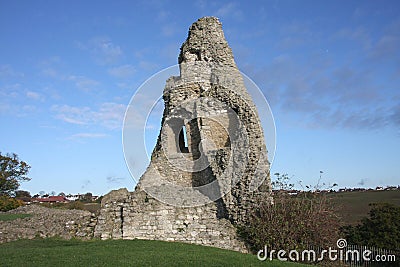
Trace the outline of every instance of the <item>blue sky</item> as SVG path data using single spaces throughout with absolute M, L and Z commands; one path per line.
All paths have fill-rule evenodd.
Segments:
M 135 184 L 125 164 L 121 138 L 123 117 L 126 107 L 137 88 L 153 74 L 176 63 L 180 47 L 186 37 L 189 26 L 200 17 L 213 15 L 220 18 L 228 41 L 233 50 L 238 67 L 259 86 L 270 104 L 276 122 L 277 148 L 271 172 L 289 173 L 294 182 L 301 180 L 305 184 L 317 184 L 320 170 L 324 171 L 322 181 L 328 184 L 337 183 L 341 187 L 370 187 L 399 184 L 400 118 L 400 5 L 398 1 L 232 1 L 79 1 L 4 1 L 0 2 L 0 109 L 0 149 L 1 153 L 14 152 L 31 165 L 31 181 L 23 184 L 21 188 L 34 193 L 41 191 L 54 192 L 104 194 L 113 189 L 124 187 L 132 190 Z

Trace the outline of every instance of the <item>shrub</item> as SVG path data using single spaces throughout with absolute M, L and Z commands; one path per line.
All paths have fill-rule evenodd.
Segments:
M 66 209 L 70 209 L 85 210 L 85 208 L 84 203 L 83 203 L 80 201 L 74 201 L 70 202 L 65 205 Z
M 326 248 L 330 246 L 334 246 L 339 236 L 339 219 L 328 199 L 327 195 L 318 191 L 298 192 L 297 195 L 290 195 L 287 191 L 293 188 L 293 184 L 288 184 L 289 179 L 287 175 L 274 174 L 277 176 L 277 181 L 273 183 L 273 186 L 278 186 L 280 190 L 275 190 L 274 197 L 274 204 L 267 201 L 260 203 L 259 208 L 254 210 L 250 217 L 249 224 L 239 227 L 239 232 L 244 238 L 250 246 L 253 251 L 255 252 L 267 246 L 267 248 L 277 250 L 282 249 L 288 251 L 294 249 L 300 250 L 308 248 L 311 245 Z
M 8 211 L 19 207 L 20 206 L 24 205 L 23 201 L 13 198 L 6 196 L 0 196 L 0 211 Z

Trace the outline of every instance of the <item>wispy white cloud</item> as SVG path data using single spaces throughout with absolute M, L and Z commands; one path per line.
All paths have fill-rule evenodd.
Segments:
M 68 123 L 80 125 L 98 125 L 108 129 L 114 130 L 122 127 L 122 123 L 125 112 L 126 107 L 125 105 L 111 102 L 107 102 L 100 105 L 97 110 L 87 107 L 75 107 L 67 105 L 54 105 L 51 110 L 56 113 L 55 117 L 59 119 Z
M 10 109 L 11 109 L 10 104 L 6 103 L 0 103 L 0 114 L 5 114 L 9 113 Z
M 354 19 L 359 19 L 367 15 L 368 13 L 368 11 L 364 8 L 360 7 L 356 7 L 353 13 L 353 15 L 352 15 Z
M 26 93 L 26 97 L 32 100 L 40 101 L 44 101 L 45 99 L 43 95 L 37 92 L 33 91 L 27 91 Z
M 393 106 L 390 112 L 390 118 L 392 122 L 393 120 L 393 123 L 399 127 L 400 127 L 400 105 L 397 105 Z
M 16 84 L 11 84 L 0 86 L 0 114 L 6 114 L 18 117 L 25 117 L 37 112 L 39 110 L 39 106 L 36 105 L 32 102 L 40 101 L 44 101 L 45 97 L 41 94 L 37 92 L 33 91 L 27 90 L 19 83 L 14 83 Z
M 301 46 L 308 45 L 318 41 L 318 37 L 315 31 L 312 30 L 312 23 L 308 21 L 294 21 L 287 24 L 281 26 L 279 30 L 279 37 L 275 47 L 285 50 L 293 48 L 298 48 Z
M 52 111 L 57 113 L 55 118 L 57 118 L 71 124 L 84 125 L 89 124 L 90 120 L 91 122 L 90 115 L 92 112 L 90 108 L 88 107 L 73 107 L 68 105 L 64 105 L 60 106 L 58 105 L 53 105 L 52 107 Z
M 124 116 L 126 109 L 126 105 L 122 104 L 114 103 L 109 102 L 111 103 L 103 103 L 100 107 L 100 109 L 96 112 L 95 112 L 97 120 L 101 122 L 106 128 L 115 129 L 122 127 L 122 124 Z
M 15 70 L 9 65 L 0 65 L 0 77 L 3 78 L 17 78 L 24 77 L 24 73 Z
M 41 60 L 38 64 L 38 65 L 41 70 L 41 74 L 48 77 L 60 79 L 64 79 L 66 75 L 64 75 L 57 70 L 64 64 L 59 56 L 54 56 Z
M 243 18 L 243 14 L 238 3 L 234 2 L 230 2 L 228 3 L 227 3 L 218 8 L 215 14 L 218 17 L 225 18 L 230 17 L 235 19 L 240 20 Z
M 369 56 L 374 59 L 383 60 L 388 60 L 386 59 L 392 60 L 395 56 L 395 58 L 399 59 L 399 52 L 398 52 L 400 45 L 400 38 L 397 32 L 394 36 L 394 34 L 387 34 L 382 36 L 378 41 L 372 48 L 370 51 Z
M 12 98 L 14 99 L 18 97 L 19 96 L 22 89 L 22 87 L 20 83 L 12 83 L 14 84 L 3 85 L 5 86 L 0 86 L 0 95 L 2 99 L 3 100 L 4 100 L 8 98 Z
M 161 29 L 163 35 L 167 37 L 173 36 L 177 31 L 177 27 L 175 23 L 166 23 L 168 24 L 164 24 Z
M 149 61 L 150 55 L 154 52 L 149 48 L 148 47 L 146 48 L 136 50 L 134 54 L 135 58 L 139 61 L 139 68 L 143 69 L 147 71 L 149 70 L 154 71 L 158 69 L 160 67 L 156 63 Z M 177 57 L 177 55 L 174 56 Z
M 206 0 L 196 0 L 194 3 L 196 7 L 197 7 L 202 10 L 206 8 L 207 6 L 207 4 Z
M 89 51 L 93 55 L 95 60 L 99 63 L 105 65 L 112 64 L 118 62 L 121 58 L 123 54 L 123 50 L 120 46 L 115 44 L 107 37 L 96 37 L 85 43 L 77 42 L 77 46 L 81 49 Z
M 152 49 L 149 47 L 144 47 L 146 48 L 137 49 L 135 50 L 134 55 L 136 58 L 140 59 L 144 60 L 142 59 L 148 58 L 151 53 L 153 53 Z
M 154 71 L 158 69 L 159 68 L 158 64 L 148 61 L 143 60 L 139 62 L 139 67 L 143 69 L 143 70 L 150 71 Z
M 127 82 L 120 82 L 116 83 L 117 86 L 122 89 L 132 89 L 133 87 L 131 83 Z M 122 97 L 119 97 L 121 98 L 117 101 L 122 100 Z
M 398 114 L 395 108 L 396 103 L 390 99 L 396 98 L 396 93 L 378 83 L 374 71 L 362 68 L 357 68 L 346 65 L 339 65 L 333 66 L 317 57 L 308 59 L 307 67 L 301 64 L 288 55 L 282 55 L 273 59 L 269 65 L 253 73 L 255 78 L 265 93 L 267 98 L 273 109 L 282 115 L 288 113 L 290 117 L 299 118 L 304 127 L 321 128 L 376 129 L 388 126 L 400 127 L 393 114 Z
M 130 78 L 135 75 L 136 71 L 135 67 L 131 65 L 127 64 L 128 65 L 123 65 L 118 67 L 110 68 L 108 71 L 109 74 L 115 77 L 120 78 Z
M 345 28 L 340 30 L 332 36 L 334 40 L 343 39 L 348 42 L 348 41 L 357 42 L 364 51 L 367 58 L 374 61 L 391 60 L 399 55 L 398 50 L 399 45 L 400 47 L 400 38 L 398 34 L 400 30 L 400 20 L 396 20 L 391 23 L 384 29 L 382 31 L 381 35 L 374 36 L 372 30 L 364 27 L 350 28 Z
M 160 21 L 164 21 L 168 19 L 171 16 L 170 12 L 169 12 L 164 9 L 162 9 L 158 11 L 157 16 L 157 20 Z
M 370 49 L 372 44 L 372 39 L 371 35 L 366 28 L 360 27 L 358 27 L 354 29 L 348 28 L 344 28 L 333 34 L 332 39 L 337 40 L 343 39 L 347 41 L 351 41 L 355 42 L 360 45 L 361 48 L 365 50 Z
M 100 82 L 97 81 L 86 77 L 84 76 L 79 76 L 71 75 L 67 77 L 67 80 L 74 82 L 77 88 L 85 92 L 89 92 L 94 90 L 99 84 L 100 86 Z
M 215 16 L 219 18 L 223 18 L 225 19 L 229 18 L 237 20 L 243 20 L 244 16 L 244 15 L 240 6 L 238 2 L 236 1 L 224 3 L 220 4 L 222 3 L 218 1 L 200 0 L 196 0 L 195 2 L 194 0 L 194 6 L 198 9 L 207 14 Z
M 83 75 L 71 74 L 59 70 L 59 67 L 61 60 L 58 56 L 54 58 L 50 58 L 39 63 L 41 70 L 41 74 L 45 76 L 50 77 L 63 82 L 68 81 L 73 82 L 76 87 L 80 90 L 84 92 L 90 92 L 97 88 L 101 83 L 98 81 L 90 78 Z
M 160 55 L 170 62 L 177 62 L 176 60 L 179 54 L 179 49 L 176 45 L 176 43 L 170 43 L 166 45 L 160 50 Z
M 108 136 L 107 134 L 101 133 L 79 133 L 77 134 L 71 135 L 69 139 L 83 139 L 100 138 L 104 138 Z
M 17 117 L 26 117 L 33 114 L 34 113 L 38 112 L 38 107 L 34 105 L 23 104 L 5 103 L 0 103 L 0 114 L 4 114 L 11 115 Z
M 56 78 L 60 77 L 60 75 L 57 71 L 57 70 L 51 67 L 45 67 L 47 68 L 43 68 L 41 72 L 44 75 L 49 77 Z

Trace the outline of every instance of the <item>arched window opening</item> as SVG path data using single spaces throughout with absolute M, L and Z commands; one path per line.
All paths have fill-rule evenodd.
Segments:
M 187 134 L 187 133 L 185 125 L 183 125 L 179 133 L 179 148 L 181 153 L 189 153 L 188 145 Z

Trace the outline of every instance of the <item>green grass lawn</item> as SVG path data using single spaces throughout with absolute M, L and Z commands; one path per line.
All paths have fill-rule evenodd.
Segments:
M 103 241 L 97 240 L 87 241 L 71 240 L 49 239 L 36 239 L 34 240 L 21 240 L 8 243 L 0 244 L 0 266 L 7 266 L 116 266 L 272 266 L 276 267 L 285 266 L 307 266 L 299 264 L 281 262 L 276 260 L 272 262 L 267 261 L 263 262 L 259 261 L 255 255 L 246 254 L 215 248 L 180 243 L 143 240 L 111 240 Z
M 0 221 L 7 221 L 14 220 L 20 218 L 30 217 L 33 215 L 27 214 L 10 214 L 6 213 L 4 214 L 0 214 Z

